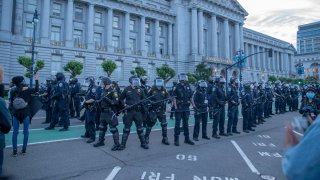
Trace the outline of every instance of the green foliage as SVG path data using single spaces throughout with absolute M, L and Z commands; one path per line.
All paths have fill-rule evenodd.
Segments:
M 32 63 L 32 59 L 29 57 L 24 57 L 20 56 L 18 59 L 18 63 L 26 68 L 26 72 L 25 77 L 29 78 L 31 77 L 30 68 L 30 67 Z M 44 68 L 45 64 L 43 60 L 37 60 L 35 61 L 35 65 L 34 74 L 35 74 L 39 71 Z
M 273 83 L 278 80 L 277 79 L 275 76 L 269 76 L 268 81 L 272 82 Z
M 203 63 L 201 63 L 196 66 L 195 75 L 197 80 L 203 80 L 208 81 L 210 76 L 211 76 L 211 71 L 209 67 L 208 68 L 206 64 L 202 62 Z
M 104 61 L 101 65 L 104 71 L 107 73 L 108 77 L 112 76 L 111 75 L 117 67 L 116 63 L 111 60 L 106 60 L 108 61 Z
M 73 60 L 74 61 L 70 61 L 63 67 L 64 71 L 69 72 L 71 74 L 71 78 L 77 77 L 76 76 L 81 74 L 83 69 L 83 64 L 77 61 Z
M 295 79 L 294 78 L 293 83 L 299 85 L 304 85 L 305 83 L 304 79 Z
M 143 76 L 146 76 L 147 75 L 147 71 L 142 67 L 141 66 L 137 66 L 135 69 L 130 72 L 132 75 L 135 75 L 139 77 L 139 78 Z
M 191 84 L 193 84 L 197 82 L 197 80 L 196 75 L 189 73 L 187 73 L 188 78 L 188 82 Z
M 161 67 L 157 68 L 156 69 L 157 75 L 163 79 L 164 79 L 165 83 L 166 83 L 176 75 L 176 74 L 173 68 L 172 68 L 165 64 L 164 63 Z
M 311 76 L 306 78 L 305 79 L 305 84 L 318 84 L 318 82 L 316 78 Z

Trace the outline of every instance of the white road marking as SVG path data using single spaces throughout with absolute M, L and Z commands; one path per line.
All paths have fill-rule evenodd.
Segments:
M 109 175 L 105 180 L 113 180 L 114 178 L 118 173 L 121 169 L 121 167 L 117 166 L 116 167 L 115 166 Z
M 259 171 L 258 171 L 246 155 L 239 146 L 234 140 L 231 140 L 231 142 L 237 150 L 244 160 L 250 169 L 254 174 L 260 175 Z
M 293 131 L 294 133 L 298 135 L 303 137 L 304 135 L 294 130 Z

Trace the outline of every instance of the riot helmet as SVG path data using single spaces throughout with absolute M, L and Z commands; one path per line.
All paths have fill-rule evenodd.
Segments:
M 58 72 L 56 75 L 56 80 L 59 81 L 65 80 L 65 77 L 63 73 L 62 72 Z

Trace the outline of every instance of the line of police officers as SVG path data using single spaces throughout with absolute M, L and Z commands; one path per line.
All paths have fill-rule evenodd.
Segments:
M 88 138 L 87 143 L 91 143 L 95 142 L 93 146 L 98 147 L 104 145 L 105 136 L 108 126 L 113 136 L 114 144 L 112 148 L 113 151 L 125 149 L 133 121 L 136 127 L 136 131 L 142 148 L 148 149 L 149 139 L 152 128 L 159 120 L 162 130 L 162 143 L 166 145 L 170 145 L 167 134 L 167 122 L 166 117 L 167 109 L 166 104 L 171 101 L 173 113 L 175 117 L 174 140 L 174 145 L 179 146 L 179 136 L 181 131 L 184 131 L 184 143 L 194 145 L 194 142 L 190 139 L 189 130 L 189 120 L 190 112 L 194 111 L 195 122 L 193 136 L 193 141 L 199 141 L 200 123 L 202 131 L 202 138 L 208 140 L 210 139 L 207 132 L 207 124 L 208 118 L 213 119 L 212 130 L 212 137 L 218 139 L 222 136 L 231 136 L 234 134 L 240 134 L 237 128 L 240 102 L 242 105 L 243 125 L 242 130 L 246 133 L 254 131 L 254 127 L 265 122 L 265 118 L 272 116 L 272 109 L 273 99 L 275 95 L 276 113 L 282 113 L 286 111 L 286 106 L 289 105 L 289 110 L 294 111 L 298 109 L 298 87 L 285 85 L 281 86 L 281 82 L 276 81 L 274 91 L 270 83 L 254 83 L 248 82 L 243 85 L 243 92 L 239 93 L 239 81 L 235 78 L 231 78 L 227 86 L 228 90 L 226 92 L 226 82 L 225 78 L 218 76 L 210 79 L 208 83 L 203 80 L 197 81 L 195 90 L 193 90 L 188 82 L 188 76 L 185 74 L 178 74 L 179 83 L 175 84 L 169 94 L 165 87 L 164 79 L 156 78 L 152 87 L 148 86 L 146 77 L 139 78 L 135 76 L 129 78 L 130 85 L 124 88 L 122 93 L 117 83 L 106 77 L 100 77 L 98 84 L 93 77 L 87 77 L 83 86 L 88 87 L 85 94 L 81 94 L 81 86 L 75 77 L 69 80 L 69 85 L 65 80 L 63 73 L 57 73 L 56 78 L 48 79 L 42 87 L 43 100 L 46 113 L 46 121 L 43 123 L 51 123 L 45 130 L 53 130 L 58 124 L 64 127 L 59 131 L 67 131 L 70 124 L 69 117 L 75 117 L 85 120 L 85 132 L 82 138 Z M 122 138 L 120 143 L 119 131 L 117 127 L 119 123 L 118 116 L 123 113 L 123 122 L 124 126 Z M 228 109 L 227 113 L 228 119 L 227 127 L 225 132 L 225 108 L 227 104 Z M 96 130 L 99 130 L 98 140 L 96 142 Z M 82 117 L 80 117 L 80 110 L 85 109 Z M 81 104 L 81 95 L 84 95 L 84 99 Z M 182 129 L 180 127 L 182 122 Z

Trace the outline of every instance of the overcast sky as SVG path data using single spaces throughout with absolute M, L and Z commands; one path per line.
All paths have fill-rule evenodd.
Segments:
M 249 14 L 246 21 L 244 26 L 259 32 L 275 37 L 293 44 L 296 48 L 296 35 L 299 25 L 300 25 L 317 21 L 320 21 L 320 0 L 237 0 L 246 10 Z

